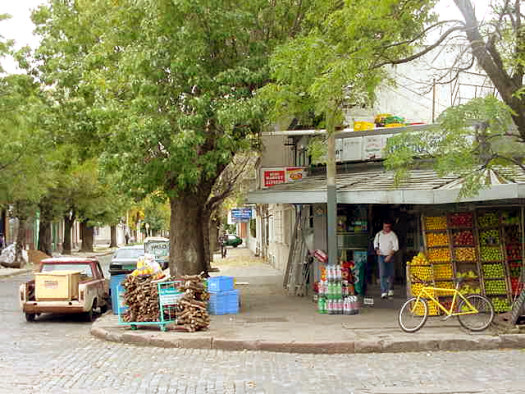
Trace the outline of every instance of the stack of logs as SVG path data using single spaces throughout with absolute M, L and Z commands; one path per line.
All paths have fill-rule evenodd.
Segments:
M 200 275 L 187 276 L 181 277 L 184 281 L 182 285 L 178 288 L 185 293 L 180 300 L 177 313 L 177 324 L 182 328 L 190 332 L 206 329 L 210 323 L 210 318 L 207 309 L 207 303 L 209 296 L 203 281 L 204 280 L 202 274 Z
M 142 277 L 129 275 L 122 284 L 125 289 L 124 297 L 125 303 L 129 308 L 123 315 L 123 320 L 127 322 L 154 322 L 159 321 L 159 306 L 157 284 L 153 282 L 153 278 L 150 276 Z
M 180 299 L 176 311 L 177 328 L 190 332 L 206 329 L 210 323 L 210 319 L 207 309 L 207 303 L 209 295 L 204 284 L 204 279 L 202 275 L 182 276 L 183 282 L 178 289 L 185 294 Z M 160 319 L 160 312 L 157 287 L 157 282 L 150 276 L 143 277 L 129 275 L 122 284 L 125 289 L 124 298 L 125 303 L 129 308 L 124 314 L 122 319 L 126 322 L 158 322 Z

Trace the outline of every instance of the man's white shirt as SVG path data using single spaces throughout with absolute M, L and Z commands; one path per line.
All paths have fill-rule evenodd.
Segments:
M 392 231 L 386 233 L 382 230 L 376 234 L 374 241 L 374 249 L 379 249 L 379 254 L 385 256 L 389 255 L 393 252 L 397 252 L 399 249 L 399 245 L 397 235 Z

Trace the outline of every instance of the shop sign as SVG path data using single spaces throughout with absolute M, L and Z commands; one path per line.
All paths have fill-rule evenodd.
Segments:
M 302 167 L 281 167 L 277 168 L 262 168 L 262 184 L 263 188 L 271 187 L 277 184 L 283 184 L 281 183 L 291 182 L 303 179 L 306 175 L 305 169 Z
M 392 135 L 380 135 L 376 136 L 367 136 L 363 137 L 363 159 L 368 160 L 379 159 L 384 157 L 384 153 L 383 151 L 386 146 L 387 139 Z
M 231 218 L 233 223 L 245 222 L 249 222 L 251 220 L 252 216 L 252 208 L 234 208 L 232 209 L 231 210 Z
M 382 135 L 364 136 L 344 138 L 336 139 L 336 161 L 340 162 L 353 161 L 370 160 L 379 159 L 384 157 L 384 153 L 383 151 L 386 146 L 387 140 L 393 135 Z

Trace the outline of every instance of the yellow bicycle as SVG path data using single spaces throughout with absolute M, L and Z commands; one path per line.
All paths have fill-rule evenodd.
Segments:
M 398 320 L 400 326 L 403 331 L 411 333 L 418 331 L 426 323 L 429 313 L 428 303 L 431 302 L 445 314 L 444 320 L 457 315 L 460 325 L 471 331 L 481 331 L 486 329 L 492 322 L 494 318 L 494 309 L 489 299 L 481 295 L 474 294 L 465 296 L 458 291 L 462 280 L 457 278 L 455 289 L 426 286 L 422 287 L 418 295 L 407 300 L 399 311 Z M 435 294 L 452 294 L 452 301 L 449 308 L 440 303 Z

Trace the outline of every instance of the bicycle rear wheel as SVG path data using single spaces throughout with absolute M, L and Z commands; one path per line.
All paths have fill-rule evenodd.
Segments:
M 411 333 L 415 332 L 421 328 L 425 323 L 427 319 L 428 315 L 428 305 L 426 300 L 420 298 L 419 300 L 415 297 L 414 297 L 407 300 L 401 308 L 399 312 L 398 319 L 399 324 L 402 330 L 406 332 Z
M 490 301 L 486 297 L 479 295 L 470 295 L 465 298 L 479 311 L 475 314 L 457 315 L 460 324 L 465 328 L 471 331 L 483 331 L 491 324 L 494 318 L 494 309 Z M 458 312 L 470 309 L 463 299 L 461 299 L 458 305 Z

